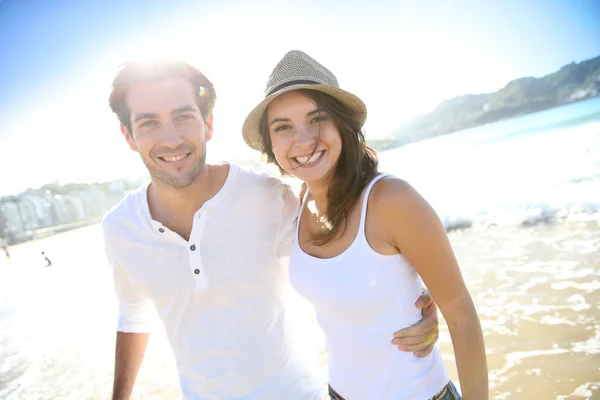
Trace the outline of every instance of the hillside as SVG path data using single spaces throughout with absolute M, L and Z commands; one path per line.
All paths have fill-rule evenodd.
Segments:
M 444 101 L 431 112 L 410 121 L 392 132 L 386 139 L 393 140 L 400 145 L 500 120 L 519 116 L 598 96 L 600 95 L 600 56 L 595 58 L 578 63 L 572 63 L 551 74 L 540 78 L 526 77 L 511 81 L 503 88 L 493 93 L 464 95 Z

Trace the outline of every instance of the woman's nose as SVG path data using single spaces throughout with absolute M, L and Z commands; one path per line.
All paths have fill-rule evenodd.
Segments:
M 304 127 L 297 129 L 295 137 L 295 144 L 298 146 L 314 146 L 319 134 L 318 130 Z

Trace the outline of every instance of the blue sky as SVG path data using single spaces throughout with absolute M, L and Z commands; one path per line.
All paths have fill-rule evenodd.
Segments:
M 458 1 L 435 0 L 307 1 L 223 1 L 0 0 L 0 170 L 1 178 L 0 195 L 57 180 L 61 182 L 85 182 L 137 176 L 144 170 L 137 156 L 126 147 L 107 105 L 110 82 L 119 62 L 133 58 L 172 57 L 186 59 L 199 67 L 214 81 L 219 96 L 215 111 L 216 135 L 209 147 L 209 161 L 252 156 L 241 140 L 240 129 L 244 116 L 261 97 L 268 74 L 285 52 L 294 48 L 304 50 L 333 71 L 343 87 L 364 99 L 370 111 L 366 137 L 383 136 L 400 123 L 434 108 L 441 100 L 462 94 L 495 91 L 516 77 L 545 75 L 572 61 L 577 62 L 600 55 L 600 3 L 594 0 Z

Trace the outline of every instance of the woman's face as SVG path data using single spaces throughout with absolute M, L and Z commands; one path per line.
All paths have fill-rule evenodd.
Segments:
M 267 113 L 268 127 L 272 145 L 272 150 L 279 165 L 287 172 L 308 183 L 327 180 L 333 172 L 341 153 L 342 145 L 339 131 L 328 113 L 319 109 L 313 100 L 299 91 L 291 91 L 278 97 L 270 103 Z

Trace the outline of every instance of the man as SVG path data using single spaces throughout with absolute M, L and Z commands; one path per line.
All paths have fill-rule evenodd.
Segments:
M 148 340 L 148 311 L 153 303 L 165 327 L 177 364 L 182 395 L 187 399 L 318 399 L 324 386 L 313 376 L 293 342 L 282 295 L 288 279 L 279 259 L 288 255 L 293 241 L 294 225 L 299 203 L 289 187 L 275 178 L 259 175 L 232 164 L 206 164 L 206 144 L 213 135 L 213 110 L 216 94 L 212 83 L 199 71 L 183 62 L 161 62 L 148 64 L 125 64 L 114 79 L 109 103 L 121 123 L 121 131 L 131 149 L 138 152 L 152 177 L 150 183 L 127 197 L 105 217 L 103 224 L 107 256 L 114 270 L 115 286 L 120 305 L 116 349 L 115 374 L 113 399 L 126 399 L 130 397 Z M 394 344 L 407 346 L 403 350 L 428 353 L 437 336 L 437 314 L 430 308 L 429 317 L 394 339 Z

